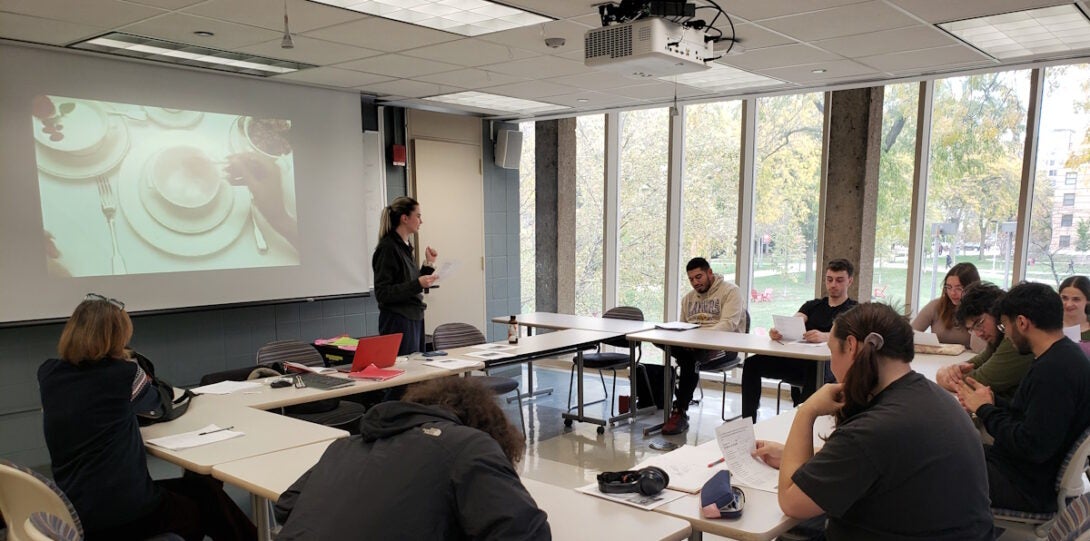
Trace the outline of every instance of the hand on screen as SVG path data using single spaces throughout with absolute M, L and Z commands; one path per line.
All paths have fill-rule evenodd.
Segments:
M 243 152 L 228 156 L 224 171 L 228 180 L 231 184 L 249 187 L 253 197 L 254 204 L 269 223 L 291 243 L 295 245 L 296 229 L 295 221 L 284 210 L 284 198 L 280 169 L 273 159 L 257 152 Z
M 61 254 L 54 241 L 55 237 L 48 231 L 44 231 L 45 249 L 47 257 L 47 269 L 50 275 L 65 277 L 69 277 L 71 274 L 60 260 Z

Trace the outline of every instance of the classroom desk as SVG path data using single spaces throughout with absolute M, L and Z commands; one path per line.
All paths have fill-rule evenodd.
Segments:
M 655 322 L 584 316 L 546 312 L 534 312 L 516 315 L 516 321 L 527 329 L 527 336 L 532 336 L 533 328 L 541 328 L 553 330 L 561 330 L 576 329 L 627 334 L 653 329 Z M 634 380 L 636 372 L 635 342 L 629 340 L 629 359 L 630 407 L 628 412 L 622 412 L 608 419 L 609 424 L 643 413 L 637 409 L 636 404 L 638 400 L 638 386 Z M 582 356 L 577 354 L 575 362 L 579 377 L 577 384 L 579 401 L 577 408 L 583 406 L 584 389 Z M 565 413 L 565 420 L 568 425 L 573 421 L 582 421 L 586 419 L 581 408 L 577 414 Z M 491 320 L 496 323 L 508 323 L 510 318 L 496 317 Z M 645 412 L 650 412 L 653 408 L 647 407 Z M 599 428 L 599 433 L 603 432 L 605 428 Z M 547 392 L 542 389 L 541 394 Z
M 672 364 L 671 347 L 675 346 L 714 350 L 725 350 L 748 353 L 811 360 L 817 362 L 817 387 L 824 384 L 825 363 L 830 359 L 830 353 L 826 344 L 807 345 L 795 343 L 780 343 L 759 335 L 698 329 L 679 331 L 655 329 L 627 335 L 628 340 L 648 342 L 664 346 L 665 351 L 664 360 L 666 374 L 670 373 Z M 644 429 L 644 436 L 660 430 L 668 419 L 671 412 L 671 407 L 665 407 L 663 413 L 663 423 Z M 664 377 L 664 404 L 672 404 L 672 385 L 669 377 Z
M 700 513 L 700 494 L 690 494 L 656 508 L 654 512 L 686 520 L 693 526 L 693 533 L 690 539 L 700 541 L 704 532 L 742 541 L 766 541 L 774 539 L 800 522 L 783 514 L 779 506 L 777 494 L 750 488 L 743 488 L 746 496 L 746 504 L 742 516 L 736 519 L 706 519 Z M 795 409 L 757 423 L 754 427 L 756 439 L 780 442 L 785 442 L 794 418 Z M 698 446 L 702 454 L 696 467 L 703 467 L 722 456 L 716 440 L 712 440 Z M 822 446 L 821 436 L 830 434 L 834 426 L 832 416 L 820 417 L 815 424 L 814 443 L 816 447 Z
M 916 353 L 911 364 L 913 370 L 923 375 L 935 383 L 938 370 L 946 366 L 966 362 L 977 354 L 969 350 L 955 356 Z
M 631 540 L 683 540 L 690 535 L 691 528 L 685 520 L 650 513 L 597 498 L 578 495 L 574 491 L 523 478 L 522 482 L 537 503 L 548 515 L 553 538 L 558 540 L 608 538 Z M 303 474 L 316 463 L 331 442 L 327 441 L 274 453 L 218 465 L 213 470 L 213 477 L 249 491 L 259 501 L 261 508 L 266 508 L 266 502 L 273 502 Z

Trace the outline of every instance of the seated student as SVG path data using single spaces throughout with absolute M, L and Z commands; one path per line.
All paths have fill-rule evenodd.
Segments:
M 1090 363 L 1076 344 L 1062 334 L 1062 304 L 1059 296 L 1049 285 L 1038 283 L 1023 283 L 1014 287 L 1001 299 L 993 310 L 999 317 L 1008 339 L 1020 353 L 1034 355 L 1033 364 L 1010 401 L 994 395 L 988 387 L 969 377 L 959 384 L 957 394 L 966 410 L 975 413 L 994 440 L 994 444 L 985 446 L 991 500 L 993 508 L 1044 513 L 1057 511 L 1056 479 L 1063 460 L 1077 439 L 1090 425 Z
M 361 435 L 335 441 L 325 452 L 317 464 L 282 494 L 276 505 L 276 518 L 284 523 L 277 540 L 421 539 L 436 540 L 549 540 L 551 536 L 546 514 L 541 511 L 521 483 L 512 465 L 521 458 L 525 445 L 522 435 L 507 420 L 491 393 L 472 378 L 449 377 L 410 386 L 401 401 L 380 403 L 367 412 L 361 423 Z
M 816 372 L 818 364 L 814 361 L 754 354 L 746 359 L 742 373 L 742 416 L 752 418 L 755 423 L 761 392 L 761 377 L 786 380 L 793 385 L 802 387 L 801 393 L 792 386 L 791 395 L 795 407 L 806 400 L 816 389 Z M 826 342 L 834 320 L 840 314 L 857 305 L 857 301 L 848 298 L 848 291 L 853 281 L 854 267 L 847 259 L 833 259 L 826 264 L 824 282 L 827 296 L 809 301 L 802 305 L 795 315 L 804 318 L 806 332 L 803 338 L 809 342 Z M 771 339 L 780 340 L 783 336 L 774 328 L 768 332 Z M 832 373 L 826 368 L 825 381 L 832 381 Z
M 885 304 L 865 303 L 838 317 L 829 338 L 833 370 L 840 384 L 826 384 L 798 408 L 785 445 L 759 441 L 754 455 L 779 469 L 778 499 L 784 514 L 801 520 L 827 514 L 826 538 L 830 540 L 865 540 L 992 541 L 993 535 L 992 516 L 989 507 L 985 461 L 976 430 L 953 397 L 909 367 L 914 354 L 912 329 L 905 319 Z M 813 422 L 822 415 L 835 415 L 837 428 L 828 437 L 823 447 L 815 453 Z
M 988 344 L 986 349 L 966 362 L 943 367 L 936 374 L 936 382 L 949 392 L 956 392 L 959 385 L 967 376 L 985 385 L 989 386 L 996 395 L 1007 399 L 1011 398 L 1031 366 L 1033 355 L 1019 353 L 999 328 L 991 310 L 1004 295 L 1003 290 L 989 282 L 977 282 L 966 290 L 958 307 L 956 317 L 959 322 Z
M 962 300 L 964 290 L 972 284 L 981 281 L 976 266 L 970 263 L 958 263 L 949 269 L 945 278 L 941 296 L 933 300 L 923 307 L 912 321 L 911 326 L 917 331 L 925 331 L 930 329 L 932 333 L 936 334 L 940 342 L 946 344 L 960 344 L 968 348 L 971 344 L 972 339 L 969 330 L 959 325 L 955 317 L 955 313 Z
M 146 455 L 136 416 L 137 411 L 150 411 L 159 406 L 159 395 L 141 368 L 126 355 L 125 348 L 132 336 L 132 323 L 121 302 L 90 293 L 77 307 L 63 329 L 58 348 L 60 358 L 46 360 L 38 370 L 45 440 L 51 457 L 53 478 L 74 506 L 89 541 L 143 539 L 162 533 L 174 533 L 188 540 L 202 540 L 207 535 L 216 540 L 244 540 L 257 538 L 255 526 L 223 491 L 221 483 L 209 477 L 187 472 L 183 478 L 153 481 L 148 473 Z
M 1060 285 L 1059 291 L 1064 311 L 1064 328 L 1079 325 L 1080 335 L 1080 347 L 1090 356 L 1090 311 L 1090 305 L 1087 300 L 1090 296 L 1090 280 L 1085 276 L 1068 276 Z
M 743 311 L 742 300 L 738 287 L 713 272 L 707 260 L 701 257 L 696 257 L 687 262 L 686 269 L 690 283 L 693 289 L 682 298 L 680 309 L 680 321 L 697 324 L 703 329 L 731 332 L 739 332 L 742 327 Z M 699 366 L 710 361 L 728 362 L 737 357 L 737 353 L 675 346 L 671 348 L 671 356 L 676 360 L 679 372 L 672 414 L 662 428 L 662 433 L 666 435 L 680 434 L 688 429 L 688 408 L 699 380 Z

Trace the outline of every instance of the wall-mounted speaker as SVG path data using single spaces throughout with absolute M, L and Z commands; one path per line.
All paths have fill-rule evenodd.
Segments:
M 515 130 L 500 130 L 497 134 L 495 146 L 495 162 L 497 166 L 507 169 L 518 169 L 520 163 L 522 148 L 522 132 Z

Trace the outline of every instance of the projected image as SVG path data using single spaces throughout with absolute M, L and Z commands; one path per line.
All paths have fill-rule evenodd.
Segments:
M 299 265 L 291 121 L 53 96 L 39 95 L 33 99 L 32 112 L 47 268 L 51 275 L 79 277 Z

